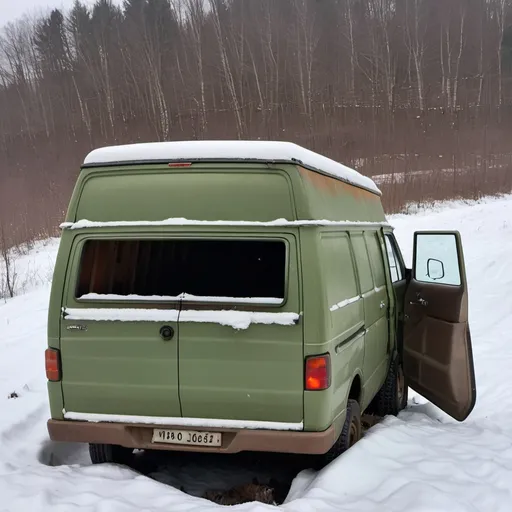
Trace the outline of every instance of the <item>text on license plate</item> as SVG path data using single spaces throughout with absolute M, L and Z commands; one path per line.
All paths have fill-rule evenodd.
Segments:
M 185 445 L 208 446 L 221 446 L 222 433 L 216 433 L 197 431 L 167 430 L 169 429 L 154 429 L 152 441 L 154 443 L 161 443 Z

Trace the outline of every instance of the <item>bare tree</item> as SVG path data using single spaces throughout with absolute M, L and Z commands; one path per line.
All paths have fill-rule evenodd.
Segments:
M 296 56 L 298 75 L 298 79 L 303 113 L 307 115 L 310 126 L 312 122 L 313 110 L 312 102 L 313 94 L 313 70 L 315 50 L 318 43 L 318 39 L 315 33 L 315 17 L 314 12 L 310 8 L 308 0 L 294 0 L 295 13 L 296 17 Z
M 207 128 L 207 117 L 206 92 L 204 72 L 203 49 L 203 29 L 205 22 L 204 2 L 201 0 L 186 0 L 185 5 L 187 13 L 187 18 L 190 28 L 189 32 L 190 42 L 190 46 L 194 53 L 199 84 L 199 100 L 196 100 L 200 107 L 200 119 L 201 133 L 204 138 Z
M 426 47 L 425 38 L 426 29 L 422 19 L 425 0 L 405 0 L 406 10 L 406 42 L 410 53 L 410 57 L 413 63 L 416 79 L 416 85 L 418 104 L 420 110 L 425 110 L 425 98 L 424 71 L 423 67 Z
M 10 244 L 8 242 L 4 225 L 0 222 L 0 255 L 3 265 L 3 272 L 1 277 L 0 292 L 3 286 L 9 297 L 14 297 L 16 291 L 18 276 L 16 269 L 16 264 Z
M 496 21 L 497 31 L 497 37 L 496 54 L 498 73 L 498 104 L 501 106 L 503 102 L 503 89 L 502 66 L 502 44 L 505 27 L 507 0 L 492 0 L 494 9 L 494 16 Z
M 447 10 L 438 12 L 441 16 L 440 25 L 441 29 L 440 52 L 440 60 L 442 72 L 442 92 L 446 100 L 446 107 L 450 110 L 456 109 L 459 86 L 460 65 L 465 41 L 465 30 L 466 10 L 464 2 L 451 0 L 447 5 Z
M 236 89 L 231 66 L 228 56 L 223 25 L 221 21 L 220 10 L 226 8 L 221 0 L 210 0 L 210 5 L 212 13 L 213 23 L 218 46 L 223 74 L 227 89 L 230 96 L 233 111 L 235 118 L 237 129 L 237 138 L 242 139 L 246 131 L 242 120 L 241 108 Z

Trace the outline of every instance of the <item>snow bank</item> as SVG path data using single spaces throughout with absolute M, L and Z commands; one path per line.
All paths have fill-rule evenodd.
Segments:
M 384 227 L 390 225 L 385 222 L 350 221 L 310 220 L 303 220 L 291 221 L 284 219 L 278 219 L 266 222 L 260 221 L 231 221 L 219 220 L 215 221 L 193 220 L 182 218 L 170 218 L 159 221 L 146 221 L 142 220 L 138 221 L 91 221 L 84 219 L 74 222 L 64 222 L 59 226 L 63 229 L 69 229 L 73 230 L 91 228 L 130 227 L 149 227 L 172 226 L 183 226 L 236 227 L 295 227 L 318 226 L 346 226 L 359 225 L 362 227 Z
M 455 202 L 423 210 L 416 215 L 398 215 L 390 218 L 407 262 L 411 262 L 413 231 L 418 230 L 461 230 L 469 285 L 470 326 L 472 335 L 478 397 L 475 409 L 466 422 L 457 423 L 419 396 L 411 392 L 408 408 L 397 418 L 389 418 L 369 431 L 363 440 L 319 473 L 307 469 L 298 475 L 281 510 L 291 512 L 510 512 L 512 500 L 512 373 L 512 336 L 511 321 L 512 305 L 510 259 L 512 252 L 512 196 L 499 199 L 488 199 L 471 205 Z M 182 484 L 187 489 L 226 488 L 251 480 L 255 466 L 221 456 L 205 458 L 172 457 L 154 473 L 155 481 L 127 468 L 114 465 L 91 466 L 86 446 L 72 443 L 55 444 L 48 440 L 46 422 L 49 416 L 44 365 L 48 287 L 44 286 L 0 305 L 0 510 L 10 512 L 26 511 L 37 512 L 78 510 L 82 512 L 112 511 L 135 512 L 216 512 L 219 506 L 178 491 Z M 272 510 L 269 506 L 253 503 L 232 508 L 234 512 L 262 512 Z M 53 248 L 39 258 L 42 263 L 54 258 Z M 14 391 L 20 398 L 6 399 Z M 160 482 L 172 482 L 172 486 Z
M 14 290 L 16 295 L 22 295 L 49 285 L 53 276 L 54 263 L 58 247 L 59 239 L 47 239 L 49 240 L 38 241 L 30 244 L 30 249 L 24 245 L 20 249 L 14 248 L 10 249 L 11 263 L 11 275 L 16 274 Z M 3 259 L 0 257 L 0 286 L 1 288 L 2 278 L 5 273 L 5 265 Z M 2 290 L 0 288 L 0 301 L 3 297 L 1 295 Z
M 84 165 L 97 165 L 128 162 L 137 162 L 160 161 L 169 162 L 192 161 L 221 161 L 225 160 L 299 163 L 310 168 L 322 171 L 335 177 L 380 194 L 380 190 L 371 179 L 364 176 L 355 170 L 324 156 L 292 143 L 277 141 L 179 141 L 177 142 L 158 142 L 113 146 L 96 149 L 89 153 L 84 160 Z
M 64 415 L 66 419 L 79 421 L 94 422 L 126 423 L 165 426 L 172 428 L 177 427 L 192 427 L 214 428 L 253 429 L 288 431 L 298 431 L 303 430 L 303 422 L 297 423 L 272 422 L 268 421 L 249 421 L 218 419 L 188 418 L 176 417 L 154 417 L 121 415 L 101 414 L 74 412 L 70 412 L 66 411 Z
M 298 321 L 299 315 L 295 313 L 279 313 L 234 311 L 226 310 L 218 311 L 172 310 L 123 308 L 119 309 L 113 308 L 64 308 L 64 314 L 67 321 L 104 321 L 137 322 L 145 321 L 150 322 L 178 322 L 176 321 L 195 323 L 213 323 L 231 327 L 235 329 L 246 329 L 252 324 L 259 324 L 288 326 L 293 325 Z

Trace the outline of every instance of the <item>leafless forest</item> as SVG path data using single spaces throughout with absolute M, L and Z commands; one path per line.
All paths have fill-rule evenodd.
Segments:
M 4 246 L 54 233 L 64 213 L 82 158 L 91 148 L 106 144 L 156 140 L 251 138 L 291 140 L 339 160 L 375 178 L 383 190 L 387 211 L 399 211 L 407 202 L 421 202 L 452 197 L 477 198 L 483 194 L 511 191 L 512 181 L 512 0 L 125 0 L 122 9 L 105 0 L 98 0 L 91 9 L 77 1 L 69 13 L 55 10 L 42 19 L 23 19 L 4 27 L 0 39 L 0 231 Z

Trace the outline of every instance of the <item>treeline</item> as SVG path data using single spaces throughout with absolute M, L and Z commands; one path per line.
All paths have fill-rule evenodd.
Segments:
M 0 221 L 13 242 L 53 232 L 63 215 L 81 160 L 86 152 L 99 145 L 154 140 L 249 138 L 292 140 L 354 166 L 370 176 L 401 172 L 392 181 L 380 178 L 388 210 L 398 210 L 408 201 L 511 191 L 512 64 L 512 0 L 125 0 L 121 8 L 108 0 L 97 0 L 91 9 L 78 0 L 69 13 L 54 10 L 42 19 L 25 19 L 5 26 L 0 41 Z

